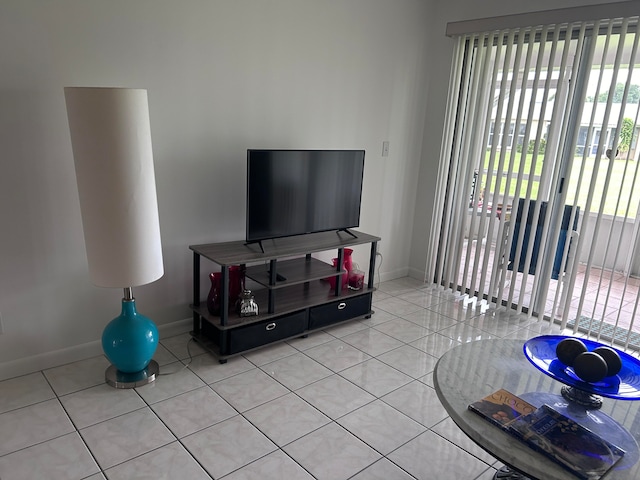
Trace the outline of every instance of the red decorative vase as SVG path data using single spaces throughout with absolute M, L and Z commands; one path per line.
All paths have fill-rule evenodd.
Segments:
M 229 294 L 228 305 L 228 311 L 233 311 L 237 302 L 245 288 L 245 274 L 243 266 L 229 266 L 229 283 L 228 290 Z M 207 309 L 211 315 L 219 316 L 221 307 L 222 283 L 222 272 L 213 272 L 209 275 L 211 282 L 211 287 L 207 299 Z
M 349 248 L 344 248 L 344 267 L 347 271 L 347 278 L 349 273 L 350 274 L 353 269 L 352 260 L 352 256 L 353 250 Z
M 234 308 L 241 295 L 245 288 L 245 274 L 243 266 L 229 266 L 229 301 L 230 311 Z
M 347 288 L 348 284 L 349 273 L 345 272 L 342 276 L 342 289 Z M 331 276 L 326 279 L 329 283 L 332 289 L 335 289 L 336 283 L 338 277 L 336 276 Z M 333 257 L 332 262 L 333 266 L 336 267 L 338 259 Z M 343 260 L 343 268 L 346 269 L 346 260 L 347 259 Z
M 211 315 L 220 316 L 220 300 L 221 288 L 222 272 L 213 272 L 209 274 L 211 282 L 211 287 L 207 299 L 207 309 Z

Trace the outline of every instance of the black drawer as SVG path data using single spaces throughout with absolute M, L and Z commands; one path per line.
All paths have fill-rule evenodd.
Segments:
M 250 324 L 245 327 L 239 327 L 227 331 L 228 335 L 229 349 L 225 354 L 232 354 L 244 351 L 279 340 L 291 337 L 303 333 L 306 329 L 306 311 L 300 312 L 257 323 Z
M 372 294 L 368 293 L 354 297 L 349 297 L 339 301 L 311 308 L 309 316 L 309 329 L 311 330 L 330 325 L 334 323 L 362 316 L 368 315 L 371 311 Z

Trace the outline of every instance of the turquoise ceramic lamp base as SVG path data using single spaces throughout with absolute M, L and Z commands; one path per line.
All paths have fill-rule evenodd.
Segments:
M 135 299 L 131 295 L 131 289 L 125 289 L 125 297 L 122 301 L 122 313 L 107 325 L 102 336 L 102 345 L 105 354 L 112 364 L 106 371 L 105 379 L 108 384 L 116 388 L 132 388 L 148 384 L 155 380 L 159 372 L 158 364 L 152 358 L 157 348 L 159 336 L 157 328 L 153 321 L 136 311 Z

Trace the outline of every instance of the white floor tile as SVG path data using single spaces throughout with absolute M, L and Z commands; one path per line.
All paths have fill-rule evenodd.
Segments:
M 161 368 L 165 365 L 173 363 L 178 361 L 179 359 L 166 348 L 162 344 L 158 344 L 156 351 L 154 354 L 153 358 L 158 364 Z M 162 373 L 162 368 L 160 370 Z
M 458 342 L 465 343 L 484 339 L 499 338 L 499 336 L 489 333 L 465 323 L 458 323 L 450 327 L 441 330 L 437 332 Z
M 270 440 L 244 418 L 239 415 L 182 439 L 184 445 L 194 457 L 207 471 L 210 475 L 217 479 L 242 467 L 278 449 Z
M 177 437 L 181 438 L 237 415 L 238 412 L 208 386 L 206 386 L 165 400 L 154 404 L 151 407 L 158 416 Z
M 397 297 L 392 297 L 384 299 L 375 302 L 374 306 L 376 309 L 380 309 L 397 316 L 401 316 L 413 313 L 422 309 L 419 305 L 401 299 Z
M 410 291 L 411 292 L 398 295 L 398 298 L 415 304 L 423 308 L 425 308 L 441 303 L 447 300 L 436 295 L 432 295 L 429 291 L 423 290 Z
M 43 442 L 74 431 L 73 425 L 57 399 L 53 399 L 33 405 L 1 414 L 0 415 L 0 456 Z
M 479 329 L 500 337 L 504 337 L 507 335 L 527 326 L 534 322 L 521 315 L 509 315 L 499 312 L 493 315 L 485 314 L 474 317 L 468 320 L 466 323 Z
M 414 420 L 429 428 L 446 418 L 447 414 L 444 408 L 441 404 L 434 389 L 418 381 L 414 381 L 381 398 L 381 400 L 390 405 Z
M 379 289 L 380 287 L 378 286 L 376 291 L 374 291 L 373 296 L 373 302 L 377 301 L 394 296 L 392 295 L 384 292 Z
M 284 395 L 289 392 L 286 388 L 258 368 L 248 371 L 212 384 L 211 388 L 237 410 L 243 412 L 262 404 Z
M 466 306 L 462 301 L 458 301 L 454 302 L 444 302 L 428 307 L 428 310 L 434 311 L 440 315 L 451 318 L 458 321 L 464 321 L 470 318 L 481 314 L 480 310 L 476 310 L 471 304 Z
M 189 369 L 184 367 L 181 363 L 177 362 L 161 369 L 160 374 L 155 381 L 149 384 L 135 388 L 138 393 L 147 403 L 152 404 L 195 389 L 205 386 L 205 382 Z
M 379 452 L 385 456 L 389 453 L 425 431 L 425 427 L 380 400 L 377 400 L 352 412 L 337 420 L 338 423 Z
M 103 470 L 107 469 L 172 442 L 176 439 L 166 427 L 148 407 L 86 428 L 80 431 L 81 435 Z
M 341 338 L 356 332 L 365 330 L 369 327 L 365 323 L 357 321 L 349 321 L 351 322 L 346 322 L 339 325 L 326 328 L 324 331 L 328 334 L 336 338 Z
M 145 407 L 145 403 L 134 390 L 126 389 L 117 389 L 105 384 L 103 384 L 60 397 L 61 402 L 78 430 L 130 412 Z
M 402 372 L 416 379 L 417 379 L 433 371 L 438 359 L 420 350 L 409 345 L 403 346 L 376 357 L 381 361 Z
M 160 339 L 160 344 L 164 346 L 172 355 L 181 360 L 187 360 L 191 357 L 194 357 L 206 353 L 206 350 L 193 339 L 189 333 L 185 333 L 180 335 Z
M 495 464 L 497 460 L 476 444 L 459 428 L 457 426 L 450 417 L 449 417 L 444 420 L 433 427 L 431 430 L 458 446 L 489 465 Z
M 110 480 L 153 479 L 167 479 L 210 480 L 210 476 L 204 470 L 179 442 L 174 442 L 109 469 L 106 472 Z
M 381 455 L 363 442 L 335 423 L 331 423 L 284 447 L 285 452 L 319 480 L 346 480 L 379 459 Z
M 330 341 L 334 340 L 335 337 L 323 331 L 317 331 L 310 334 L 305 338 L 300 337 L 292 339 L 285 342 L 292 346 L 296 349 L 300 351 L 306 351 L 306 350 Z
M 32 374 L 18 377 L 0 382 L 0 414 L 14 409 L 23 407 L 54 398 L 55 394 L 41 372 L 37 372 Z
M 257 367 L 242 356 L 239 356 L 228 359 L 227 363 L 222 364 L 211 354 L 207 353 L 194 357 L 188 368 L 201 378 L 205 383 L 210 384 L 233 376 L 256 368 Z
M 248 420 L 275 443 L 279 446 L 283 446 L 331 422 L 329 418 L 294 393 L 290 393 L 286 395 L 255 408 L 244 413 L 244 417 Z
M 101 384 L 105 382 L 105 371 L 111 365 L 104 355 L 103 355 L 46 370 L 44 370 L 44 373 L 57 395 L 63 395 Z
M 424 287 L 424 282 L 407 277 L 396 279 L 380 283 L 378 287 L 380 291 L 393 296 L 398 296 L 409 293 Z
M 224 477 L 225 480 L 313 480 L 313 477 L 282 451 L 278 450 L 247 465 Z
M 306 350 L 305 354 L 335 372 L 338 372 L 371 358 L 369 355 L 346 343 L 338 339 L 332 341 Z
M 291 390 L 295 390 L 332 374 L 333 372 L 324 366 L 302 353 L 299 353 L 268 364 L 261 367 L 263 371 Z
M 297 353 L 300 351 L 285 342 L 269 345 L 264 347 L 242 355 L 253 364 L 257 366 L 261 366 L 266 364 L 286 357 Z
M 390 321 L 394 319 L 401 318 L 397 316 L 384 310 L 380 309 L 373 308 L 375 313 L 370 318 L 361 320 L 359 321 L 367 326 L 374 326 Z
M 405 344 L 403 342 L 372 328 L 368 328 L 341 338 L 342 340 L 372 356 L 377 356 Z
M 428 431 L 417 437 L 390 454 L 388 458 L 419 480 L 431 480 L 435 478 L 470 479 L 474 479 L 488 468 L 488 465 L 451 443 L 432 432 Z
M 452 326 L 458 323 L 458 320 L 441 315 L 434 311 L 426 309 L 421 309 L 421 310 L 402 316 L 402 318 L 423 327 L 428 329 L 431 332 L 437 332 L 441 330 Z
M 461 344 L 462 343 L 438 333 L 434 333 L 410 343 L 410 345 L 423 351 L 428 354 L 438 358 L 452 348 Z
M 340 372 L 340 375 L 375 396 L 380 397 L 395 390 L 400 387 L 409 383 L 413 380 L 412 377 L 386 364 L 375 358 L 374 358 Z
M 375 329 L 392 337 L 403 342 L 408 343 L 419 339 L 426 336 L 432 332 L 428 329 L 401 318 L 397 318 L 375 326 Z
M 334 374 L 317 382 L 311 384 L 296 391 L 298 395 L 329 417 L 333 419 L 338 418 L 374 400 L 374 396 L 364 390 L 338 375 Z
M 352 480 L 415 480 L 415 478 L 390 461 L 385 458 L 382 458 L 372 465 L 368 467 L 351 479 Z
M 44 479 L 51 480 L 78 480 L 83 479 L 95 473 L 99 473 L 99 468 L 77 432 L 72 432 L 7 455 L 0 458 L 0 479 L 7 480 Z
M 494 467 L 490 467 L 482 474 L 475 479 L 476 480 L 492 480 L 494 479 L 497 472 L 497 469 Z

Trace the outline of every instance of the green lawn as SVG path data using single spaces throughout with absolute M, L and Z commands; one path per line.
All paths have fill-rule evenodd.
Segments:
M 637 162 L 632 160 L 628 162 L 624 159 L 614 159 L 610 180 L 606 194 L 603 194 L 605 185 L 606 174 L 611 162 L 606 156 L 600 160 L 590 212 L 598 212 L 601 200 L 604 195 L 604 214 L 614 215 L 617 209 L 617 215 L 623 217 L 628 207 L 628 218 L 635 218 L 640 200 L 640 186 L 633 191 L 631 185 L 637 166 Z M 579 208 L 584 212 L 588 194 L 588 190 L 595 168 L 595 158 L 589 157 L 585 160 L 584 165 L 583 180 L 578 191 L 578 180 L 583 161 L 582 157 L 575 157 L 569 181 L 567 185 L 567 203 L 572 204 L 577 195 Z M 518 172 L 524 156 L 524 173 L 530 176 L 533 160 L 533 155 L 516 153 L 511 171 Z M 531 188 L 531 198 L 538 198 L 539 180 L 543 167 L 543 156 L 539 155 L 536 161 Z M 494 174 L 489 187 L 485 189 L 485 197 L 489 198 L 496 189 L 497 178 Z M 513 198 L 516 194 L 517 172 L 510 181 L 508 195 Z M 507 176 L 501 176 L 497 191 L 502 195 L 506 191 Z M 524 179 L 521 186 L 519 197 L 525 197 L 530 180 Z M 511 152 L 507 152 L 503 169 L 508 171 Z M 486 172 L 490 164 L 490 152 L 486 152 L 484 168 Z M 486 185 L 487 173 L 483 173 L 482 185 Z M 493 169 L 498 165 L 497 154 Z M 637 176 L 640 183 L 640 171 Z

